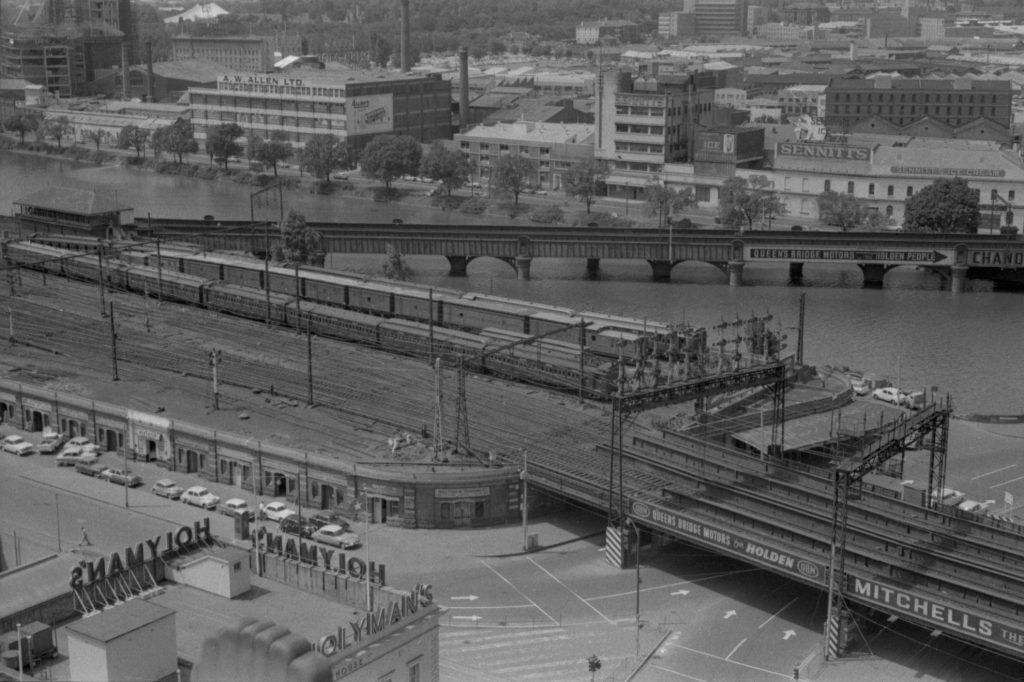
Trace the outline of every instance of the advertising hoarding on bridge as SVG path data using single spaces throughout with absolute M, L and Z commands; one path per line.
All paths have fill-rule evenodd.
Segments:
M 1024 267 L 1024 248 L 999 250 L 997 249 L 971 249 L 968 253 L 967 265 L 974 267 L 995 267 L 999 268 L 1010 267 Z
M 940 264 L 949 265 L 953 263 L 952 252 L 933 249 L 926 249 L 835 247 L 778 247 L 744 246 L 744 259 L 748 261 L 777 261 L 804 262 L 809 261 L 897 264 Z
M 880 582 L 851 576 L 849 587 L 853 589 L 848 593 L 863 600 L 915 618 L 939 629 L 982 640 L 990 644 L 1010 651 L 1018 657 L 1024 652 L 1024 629 L 1007 625 L 942 603 L 938 601 L 893 587 Z
M 678 511 L 665 508 L 655 504 L 632 500 L 630 504 L 630 514 L 634 519 L 650 526 L 670 531 L 676 534 L 739 557 L 747 561 L 766 566 L 790 574 L 817 585 L 825 585 L 826 565 L 804 559 L 789 552 L 749 538 L 718 526 L 695 520 Z

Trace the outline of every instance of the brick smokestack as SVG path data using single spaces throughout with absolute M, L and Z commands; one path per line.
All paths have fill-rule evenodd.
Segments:
M 471 125 L 469 105 L 469 81 L 468 58 L 468 50 L 466 46 L 461 46 L 458 51 L 459 58 L 460 90 L 459 103 L 460 131 L 465 132 Z
M 147 102 L 154 102 L 155 98 L 154 93 L 155 93 L 152 44 L 152 41 L 146 41 L 146 48 L 147 74 Z
M 400 47 L 401 71 L 404 73 L 411 71 L 410 47 L 410 17 L 409 0 L 400 0 L 400 18 L 401 26 Z

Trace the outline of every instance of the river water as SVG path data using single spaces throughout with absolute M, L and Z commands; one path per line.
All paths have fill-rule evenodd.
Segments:
M 854 265 L 805 265 L 803 287 L 788 286 L 785 265 L 748 265 L 744 273 L 745 287 L 727 287 L 725 275 L 710 265 L 685 263 L 674 268 L 672 283 L 652 283 L 649 265 L 641 261 L 603 261 L 598 280 L 587 279 L 583 260 L 535 259 L 530 282 L 518 281 L 510 265 L 490 258 L 470 262 L 467 278 L 447 277 L 447 262 L 441 257 L 408 258 L 415 280 L 429 284 L 669 322 L 706 326 L 756 314 L 771 313 L 795 350 L 799 295 L 806 294 L 805 362 L 843 366 L 887 376 L 907 390 L 936 387 L 952 395 L 957 413 L 1024 413 L 1024 361 L 1016 357 L 1024 332 L 1024 294 L 993 292 L 986 283 L 972 283 L 971 292 L 955 296 L 943 290 L 937 276 L 910 267 L 888 272 L 884 289 L 861 289 L 861 274 Z M 229 181 L 203 181 L 117 167 L 83 167 L 67 161 L 0 152 L 0 211 L 13 212 L 13 201 L 44 187 L 62 186 L 116 190 L 121 201 L 134 207 L 136 216 L 199 218 L 208 213 L 224 219 L 247 219 L 251 187 Z M 286 208 L 295 208 L 311 220 L 345 220 L 347 196 L 319 196 L 296 190 L 285 194 Z M 328 262 L 332 266 L 378 275 L 383 257 L 335 255 Z M 373 219 L 390 222 L 387 204 L 362 206 Z M 458 215 L 455 222 L 469 219 Z

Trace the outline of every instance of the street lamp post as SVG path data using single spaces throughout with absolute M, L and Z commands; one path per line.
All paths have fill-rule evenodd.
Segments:
M 623 520 L 632 527 L 636 538 L 636 574 L 635 607 L 636 645 L 636 655 L 640 656 L 640 631 L 641 627 L 640 618 L 640 586 L 641 582 L 640 573 L 640 533 L 639 529 L 633 520 L 626 515 Z

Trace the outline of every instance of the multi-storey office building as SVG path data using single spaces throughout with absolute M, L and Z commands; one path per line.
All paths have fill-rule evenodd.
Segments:
M 229 69 L 242 72 L 267 72 L 273 70 L 273 53 L 268 37 L 207 37 L 177 36 L 172 39 L 172 57 L 173 61 L 190 60 L 203 60 L 215 62 Z
M 637 42 L 640 37 L 639 27 L 636 23 L 624 20 L 602 20 L 582 22 L 576 27 L 576 43 L 581 44 L 597 44 L 604 38 L 614 39 L 621 43 Z
M 855 132 L 933 137 L 977 139 L 1009 143 L 1011 138 L 1011 121 L 1012 90 L 1010 81 L 974 80 L 963 78 L 952 80 L 879 77 L 872 79 L 833 79 L 826 90 L 826 124 L 837 133 Z
M 274 132 L 282 132 L 291 143 L 302 145 L 315 134 L 331 134 L 342 138 L 358 152 L 376 135 L 385 134 L 409 135 L 421 142 L 451 138 L 451 86 L 437 74 L 389 74 L 387 78 L 376 72 L 352 71 L 316 71 L 289 75 L 279 74 L 225 73 L 218 80 L 215 88 L 189 87 L 196 137 L 204 139 L 210 126 L 235 122 L 251 136 L 267 138 Z
M 513 123 L 502 123 L 475 127 L 454 137 L 454 146 L 470 158 L 473 169 L 473 179 L 488 187 L 494 163 L 500 156 L 516 154 L 526 157 L 534 163 L 535 175 L 530 182 L 540 188 L 555 190 L 562 188 L 562 176 L 576 161 L 593 157 L 595 128 L 591 124 L 556 124 L 521 121 Z

